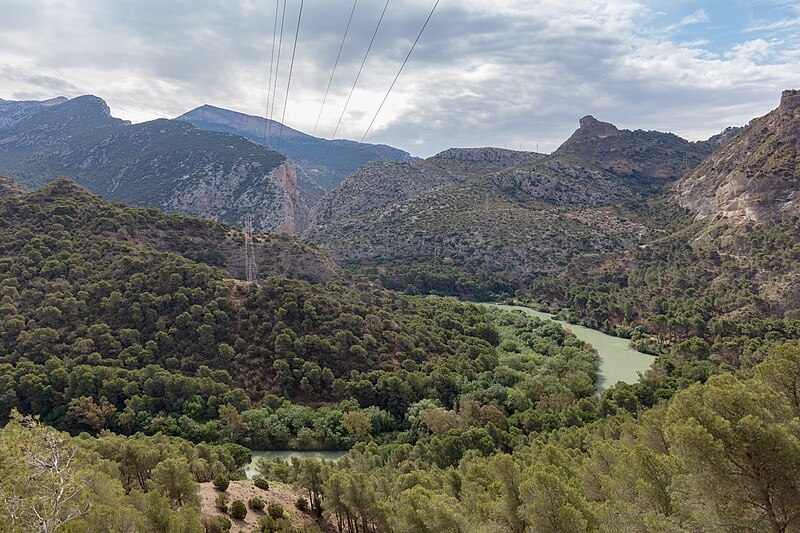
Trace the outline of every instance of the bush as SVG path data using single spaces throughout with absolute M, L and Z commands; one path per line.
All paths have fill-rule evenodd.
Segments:
M 220 491 L 224 491 L 228 489 L 229 483 L 229 478 L 223 475 L 219 475 L 213 480 L 213 484 L 216 489 Z
M 224 516 L 218 516 L 214 517 L 203 517 L 202 521 L 205 529 L 205 533 L 226 533 L 230 531 L 232 524 L 228 518 Z
M 270 501 L 267 507 L 267 511 L 270 516 L 275 519 L 278 519 L 284 516 L 284 509 L 280 504 L 273 500 L 274 501 Z
M 255 486 L 260 489 L 265 490 L 269 490 L 269 483 L 266 479 L 262 478 L 255 478 L 253 481 Z
M 247 509 L 244 503 L 240 500 L 234 500 L 230 506 L 229 514 L 232 518 L 237 519 L 244 519 L 247 514 Z
M 252 510 L 257 511 L 263 511 L 266 505 L 263 499 L 257 496 L 253 496 L 248 502 L 248 505 Z
M 216 508 L 220 511 L 227 514 L 228 510 L 228 502 L 229 498 L 227 494 L 223 493 L 217 495 L 215 502 Z
M 297 509 L 304 512 L 307 511 L 308 507 L 308 501 L 305 497 L 299 496 L 295 502 L 295 505 Z

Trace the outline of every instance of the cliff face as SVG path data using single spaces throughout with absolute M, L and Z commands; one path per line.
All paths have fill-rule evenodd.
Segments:
M 135 205 L 150 206 L 239 225 L 247 212 L 253 215 L 254 227 L 257 231 L 273 231 L 298 232 L 305 226 L 307 215 L 304 184 L 299 184 L 295 166 L 282 155 L 241 137 L 225 133 L 203 131 L 188 123 L 163 119 L 132 125 L 112 117 L 108 107 L 103 100 L 92 96 L 84 96 L 51 107 L 41 106 L 38 112 L 0 131 L 0 171 L 31 187 L 38 187 L 58 177 L 68 177 L 104 197 Z
M 697 219 L 727 219 L 735 223 L 747 221 L 766 222 L 779 220 L 784 214 L 800 214 L 800 90 L 788 90 L 783 92 L 779 107 L 763 117 L 755 119 L 741 132 L 728 140 L 691 173 L 675 184 L 673 200 L 696 214 Z
M 620 130 L 612 124 L 600 121 L 590 115 L 580 119 L 578 130 L 552 154 L 553 159 L 569 164 L 583 165 L 595 169 L 607 171 L 620 176 L 631 176 L 640 180 L 664 183 L 674 180 L 693 168 L 711 152 L 714 142 L 692 143 L 673 134 L 654 131 L 634 130 Z

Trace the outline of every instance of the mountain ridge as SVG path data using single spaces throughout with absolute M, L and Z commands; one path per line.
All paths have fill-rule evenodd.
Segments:
M 294 161 L 302 172 L 317 183 L 325 191 L 331 190 L 344 180 L 350 174 L 366 163 L 377 160 L 410 160 L 415 159 L 407 152 L 387 145 L 363 143 L 342 139 L 329 140 L 310 135 L 284 125 L 277 121 L 226 109 L 208 104 L 204 104 L 179 116 L 176 120 L 186 121 L 208 131 L 219 131 L 240 135 L 268 148 L 279 151 Z
M 43 109 L 5 129 L 0 129 L 0 169 L 24 185 L 35 188 L 57 177 L 67 176 L 109 198 L 139 205 L 148 205 L 242 225 L 246 211 L 253 215 L 256 230 L 297 232 L 305 226 L 308 209 L 304 202 L 305 193 L 316 194 L 315 183 L 307 181 L 284 156 L 238 136 L 224 133 L 203 131 L 186 122 L 163 119 L 134 124 L 112 117 L 108 105 L 98 97 L 87 95 Z

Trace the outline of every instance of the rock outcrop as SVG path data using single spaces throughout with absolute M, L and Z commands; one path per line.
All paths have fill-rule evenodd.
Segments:
M 748 126 L 727 141 L 692 172 L 675 185 L 673 200 L 694 213 L 698 219 L 726 219 L 735 223 L 748 221 L 767 222 L 779 220 L 784 214 L 800 214 L 800 90 L 785 90 L 782 95 L 779 107 L 763 117 L 752 120 Z

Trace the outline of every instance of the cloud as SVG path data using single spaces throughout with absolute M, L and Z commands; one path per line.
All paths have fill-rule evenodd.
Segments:
M 685 17 L 680 21 L 679 26 L 684 26 L 702 23 L 709 22 L 710 18 L 705 9 L 698 9 L 693 13 Z
M 799 61 L 797 46 L 783 46 L 755 30 L 717 54 L 706 48 L 716 37 L 707 24 L 718 15 L 704 7 L 690 14 L 671 15 L 656 12 L 642 0 L 572 1 L 567 10 L 562 0 L 543 0 L 538 2 L 463 0 L 441 3 L 367 139 L 404 148 L 418 155 L 429 155 L 450 146 L 496 145 L 514 148 L 552 150 L 573 131 L 579 117 L 589 113 L 624 127 L 668 130 L 692 138 L 702 138 L 766 112 L 778 102 L 780 90 L 796 84 Z M 232 3 L 207 0 L 120 0 L 113 2 L 0 0 L 5 23 L 0 31 L 0 98 L 72 96 L 90 92 L 106 99 L 116 116 L 137 121 L 163 116 L 174 117 L 205 102 L 257 115 L 266 113 L 275 3 L 249 1 Z M 288 125 L 307 132 L 313 128 L 353 1 L 349 0 L 305 3 L 286 115 Z M 434 0 L 396 0 L 392 1 L 337 137 L 361 138 L 430 9 Z M 331 135 L 384 3 L 360 1 L 318 130 L 321 136 Z M 289 0 L 275 101 L 278 119 L 282 113 L 299 1 Z M 674 42 L 668 29 L 692 26 L 692 33 Z M 752 24 L 743 15 L 740 32 Z M 708 34 L 697 35 L 701 25 Z

